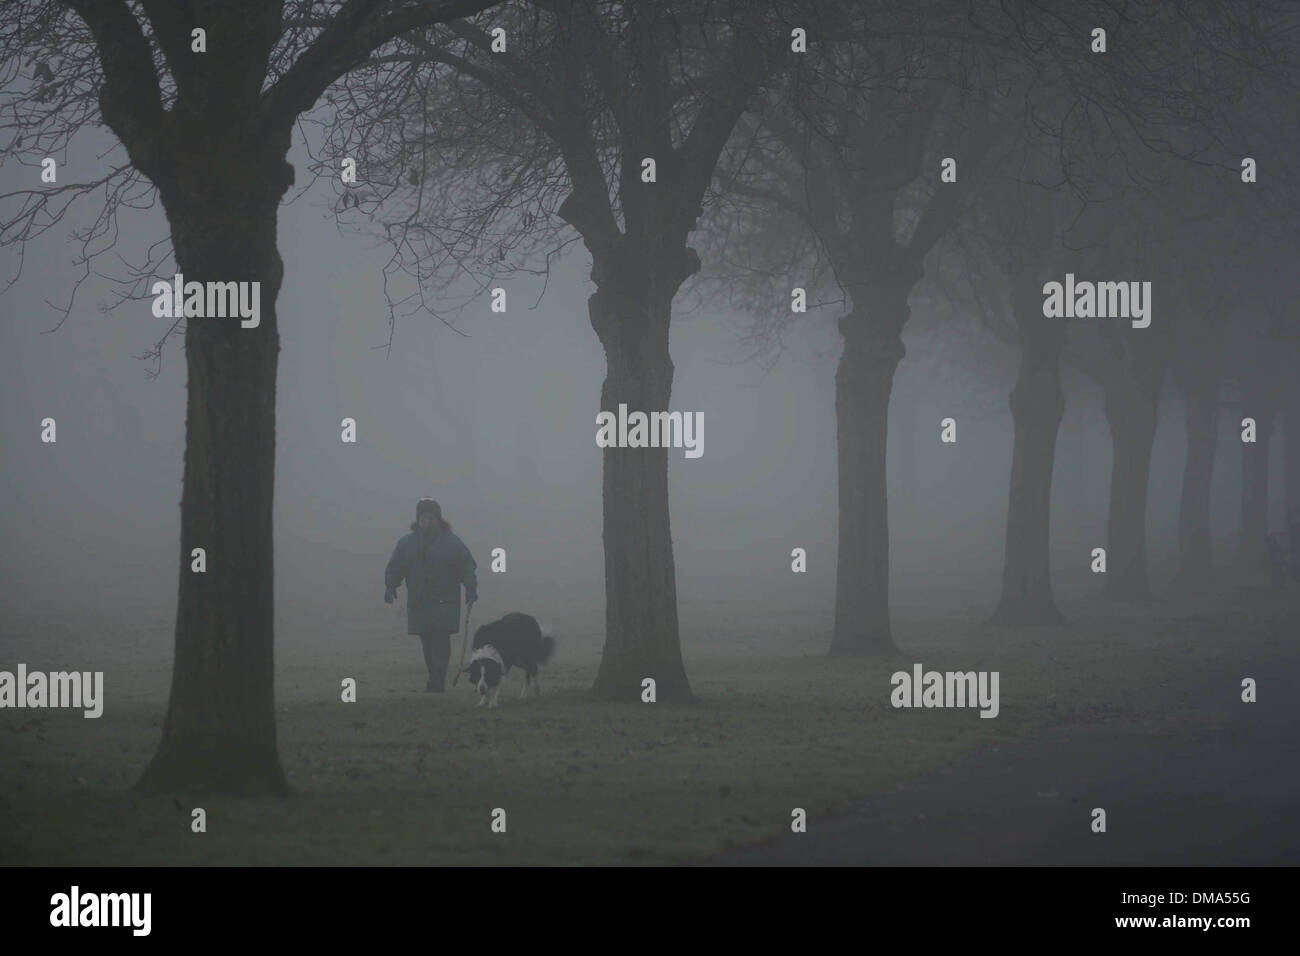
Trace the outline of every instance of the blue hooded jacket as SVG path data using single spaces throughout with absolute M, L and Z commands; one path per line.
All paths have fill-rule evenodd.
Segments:
M 385 570 L 385 587 L 396 589 L 404 580 L 408 588 L 407 601 L 408 634 L 421 634 L 429 631 L 453 633 L 460 629 L 460 586 L 464 584 L 467 602 L 477 600 L 476 563 L 464 543 L 447 527 L 435 527 L 427 530 L 417 528 L 399 540 Z

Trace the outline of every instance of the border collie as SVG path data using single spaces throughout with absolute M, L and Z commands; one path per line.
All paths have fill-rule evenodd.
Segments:
M 525 671 L 525 684 L 520 698 L 527 696 L 530 687 L 539 696 L 538 666 L 550 659 L 554 646 L 554 637 L 545 633 L 534 617 L 513 611 L 499 620 L 477 628 L 473 639 L 471 660 L 465 672 L 479 693 L 478 707 L 487 702 L 489 707 L 496 707 L 498 694 L 503 675 L 516 665 Z

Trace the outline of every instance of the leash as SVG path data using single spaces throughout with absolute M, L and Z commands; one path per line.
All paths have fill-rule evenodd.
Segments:
M 455 686 L 463 670 L 465 653 L 467 645 L 469 621 L 473 605 L 472 603 L 467 606 L 465 617 L 462 645 L 462 650 L 458 667 L 451 686 Z

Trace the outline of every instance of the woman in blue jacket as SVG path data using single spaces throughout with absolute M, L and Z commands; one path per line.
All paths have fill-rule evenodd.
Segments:
M 442 517 L 440 504 L 426 496 L 417 503 L 416 520 L 411 526 L 411 532 L 399 540 L 385 570 L 385 603 L 393 603 L 397 586 L 405 581 L 408 589 L 407 604 L 408 633 L 420 636 L 428 676 L 426 692 L 443 692 L 450 653 L 450 636 L 460 630 L 460 586 L 464 584 L 467 612 L 477 599 L 476 563 L 467 548 Z

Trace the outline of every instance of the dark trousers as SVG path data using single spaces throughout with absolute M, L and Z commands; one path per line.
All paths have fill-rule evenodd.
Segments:
M 451 648 L 450 633 L 431 630 L 420 634 L 424 658 L 428 672 L 430 689 L 440 692 L 444 689 Z

